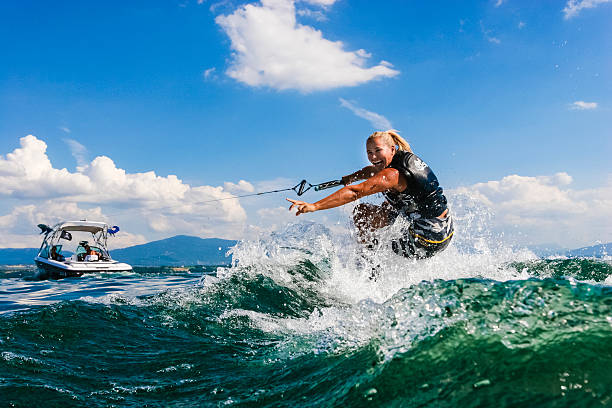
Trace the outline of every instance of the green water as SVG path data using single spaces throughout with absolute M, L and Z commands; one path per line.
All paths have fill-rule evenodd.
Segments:
M 339 260 L 334 255 L 339 250 L 322 246 L 305 249 L 250 246 L 235 256 L 243 261 L 230 268 L 177 272 L 170 269 L 141 269 L 129 274 L 102 274 L 52 281 L 29 280 L 34 270 L 0 270 L 0 400 L 3 406 L 109 407 L 263 406 L 506 407 L 595 407 L 612 405 L 612 270 L 609 263 L 593 260 L 506 259 L 450 253 L 430 262 L 406 262 L 400 259 L 383 265 L 379 281 L 369 281 L 366 268 Z

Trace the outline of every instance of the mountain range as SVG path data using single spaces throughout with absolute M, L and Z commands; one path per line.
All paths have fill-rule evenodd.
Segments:
M 600 244 L 592 246 L 571 250 L 566 252 L 564 256 L 571 257 L 591 257 L 600 258 L 612 255 L 612 243 L 608 243 L 606 244 Z
M 238 241 L 213 238 L 202 239 L 198 237 L 179 235 L 178 236 L 120 249 L 112 250 L 110 255 L 115 259 L 136 266 L 170 266 L 193 265 L 225 265 L 231 263 L 231 256 L 226 255 L 229 249 L 235 245 Z M 607 243 L 570 250 L 565 250 L 560 248 L 542 247 L 529 248 L 537 255 L 543 257 L 554 255 L 570 257 L 591 257 L 600 258 L 612 254 L 612 243 Z M 39 249 L 33 248 L 5 248 L 0 250 L 0 265 L 6 265 L 33 264 L 33 259 Z
M 144 244 L 111 251 L 111 257 L 129 264 L 139 266 L 170 266 L 193 265 L 224 265 L 231 263 L 231 257 L 226 256 L 227 251 L 237 243 L 237 241 L 214 238 L 203 239 L 198 237 L 179 235 L 173 237 Z

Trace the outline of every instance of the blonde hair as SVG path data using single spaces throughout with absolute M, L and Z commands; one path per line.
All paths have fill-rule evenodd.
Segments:
M 375 138 L 382 137 L 385 142 L 390 146 L 397 146 L 398 150 L 412 152 L 411 148 L 408 142 L 403 138 L 399 134 L 396 130 L 391 129 L 386 131 L 377 131 L 373 133 L 369 136 L 367 140 L 371 140 Z

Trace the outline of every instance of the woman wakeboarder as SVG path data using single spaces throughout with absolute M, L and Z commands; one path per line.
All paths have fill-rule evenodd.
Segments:
M 353 220 L 362 242 L 371 247 L 377 242 L 371 235 L 375 230 L 392 224 L 399 216 L 407 220 L 409 226 L 400 239 L 391 242 L 394 252 L 407 257 L 420 258 L 430 257 L 444 250 L 449 244 L 454 232 L 453 223 L 443 191 L 431 169 L 412 151 L 408 143 L 394 129 L 382 132 L 375 132 L 367 138 L 366 145 L 367 155 L 371 165 L 342 178 L 343 188 L 316 202 L 312 203 L 286 198 L 292 203 L 288 210 L 297 209 L 296 215 L 338 207 L 366 196 L 382 192 L 386 199 L 381 205 L 367 204 L 360 204 L 355 207 L 353 214 Z M 365 180 L 361 183 L 352 185 L 356 181 Z

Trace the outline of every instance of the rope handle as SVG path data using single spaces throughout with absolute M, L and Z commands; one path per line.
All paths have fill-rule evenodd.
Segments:
M 342 180 L 333 180 L 331 181 L 325 182 L 314 186 L 314 190 L 317 191 L 323 190 L 343 185 L 343 184 Z
M 316 191 L 319 191 L 343 185 L 342 180 L 334 180 L 314 185 L 310 184 L 305 180 L 303 180 L 291 189 L 294 190 L 299 197 L 312 188 Z
M 303 180 L 291 189 L 295 191 L 298 196 L 300 196 L 310 189 L 313 186 L 305 180 Z

